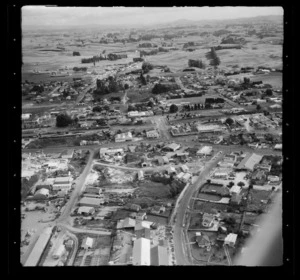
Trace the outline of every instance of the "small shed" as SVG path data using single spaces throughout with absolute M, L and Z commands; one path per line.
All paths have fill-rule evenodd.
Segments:
M 93 238 L 87 237 L 83 240 L 81 247 L 82 248 L 86 250 L 93 248 L 94 240 Z

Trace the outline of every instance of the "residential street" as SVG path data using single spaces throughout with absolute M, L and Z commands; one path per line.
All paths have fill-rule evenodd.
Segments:
M 187 254 L 185 246 L 186 240 L 183 233 L 182 229 L 185 222 L 185 218 L 186 210 L 189 204 L 190 200 L 194 193 L 205 181 L 210 172 L 217 164 L 222 158 L 224 155 L 223 153 L 216 158 L 207 163 L 204 169 L 199 176 L 198 180 L 187 189 L 180 201 L 176 210 L 177 215 L 176 216 L 176 221 L 173 228 L 174 230 L 174 241 L 175 253 L 176 261 L 177 265 L 188 265 L 192 264 L 191 260 L 187 256 Z

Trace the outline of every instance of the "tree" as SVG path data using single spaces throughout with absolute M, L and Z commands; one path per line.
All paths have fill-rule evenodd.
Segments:
M 142 67 L 143 73 L 148 73 L 149 71 L 153 69 L 153 65 L 148 62 L 143 62 Z
M 237 185 L 241 187 L 245 186 L 245 183 L 241 181 L 240 182 L 239 181 Z
M 59 127 L 66 127 L 71 124 L 73 123 L 73 121 L 72 119 L 69 115 L 65 114 L 59 114 L 56 119 L 56 126 Z
M 269 88 L 267 90 L 266 88 L 265 94 L 268 96 L 272 96 L 273 94 L 272 90 Z
M 231 118 L 227 118 L 225 121 L 225 123 L 229 125 L 230 127 L 234 122 L 235 121 Z
M 147 84 L 147 82 L 145 78 L 141 72 L 140 79 L 142 84 L 145 85 Z
M 211 66 L 216 66 L 220 65 L 221 62 L 220 61 L 219 57 L 217 56 L 213 58 L 210 63 Z
M 261 105 L 257 104 L 256 109 L 258 111 L 262 109 Z
M 173 103 L 170 107 L 170 113 L 176 113 L 178 110 L 178 106 L 174 104 Z
M 129 89 L 129 85 L 127 84 L 125 84 L 124 87 L 125 90 Z

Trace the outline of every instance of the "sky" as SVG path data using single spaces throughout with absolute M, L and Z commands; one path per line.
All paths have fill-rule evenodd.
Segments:
M 22 26 L 56 27 L 63 26 L 71 26 L 101 24 L 113 25 L 118 24 L 126 25 L 141 24 L 150 24 L 165 23 L 183 19 L 192 20 L 228 19 L 242 18 L 269 15 L 283 15 L 283 11 L 282 7 L 165 7 L 144 7 L 82 7 L 57 7 L 35 6 L 24 6 L 22 9 Z

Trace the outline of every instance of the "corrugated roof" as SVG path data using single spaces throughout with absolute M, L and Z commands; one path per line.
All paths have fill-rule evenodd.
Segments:
M 27 260 L 24 265 L 25 266 L 37 266 L 43 252 L 51 236 L 53 227 L 47 227 L 42 233 L 36 243 Z
M 133 262 L 132 260 L 133 265 L 145 265 L 149 266 L 150 264 L 150 240 L 145 238 L 140 238 L 134 241 L 133 252 Z
M 169 259 L 167 249 L 166 247 L 158 246 L 151 248 L 151 265 L 158 266 L 168 266 L 169 264 Z

